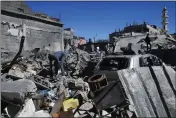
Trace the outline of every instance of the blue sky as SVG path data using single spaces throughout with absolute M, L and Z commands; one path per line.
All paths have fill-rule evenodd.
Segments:
M 39 1 L 41 2 L 33 1 L 29 1 L 27 2 L 26 2 L 32 10 L 32 11 L 37 12 L 42 12 L 47 14 L 51 16 L 59 18 L 61 15 L 61 19 L 64 24 L 64 28 L 66 28 L 70 27 L 74 29 L 76 35 L 83 36 L 87 39 L 92 38 L 97 34 L 97 38 L 100 39 L 106 39 L 109 37 L 109 33 L 113 32 L 116 29 L 123 29 L 127 22 L 129 24 L 134 22 L 132 21 L 136 21 L 141 24 L 144 20 L 150 24 L 154 24 L 160 27 L 161 27 L 161 15 L 164 4 L 167 7 L 169 16 L 169 33 L 173 33 L 175 32 L 176 18 L 175 19 L 176 6 L 174 2 L 141 2 L 116 2 L 110 2 L 106 1 L 98 2 L 90 2 L 92 1 L 83 2 L 79 1 L 75 2 L 71 2 L 51 1 L 52 2 L 46 1 Z

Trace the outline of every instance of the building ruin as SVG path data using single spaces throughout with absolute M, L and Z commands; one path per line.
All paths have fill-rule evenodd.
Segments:
M 24 50 L 30 50 L 36 48 L 41 48 L 50 44 L 51 48 L 49 48 L 53 51 L 62 50 L 64 49 L 63 44 L 64 43 L 63 38 L 63 23 L 62 23 L 57 19 L 52 18 L 48 17 L 40 17 L 43 15 L 36 15 L 37 13 L 32 12 L 32 10 L 26 5 L 24 1 L 5 1 L 1 2 L 1 30 L 2 42 L 1 49 L 3 49 L 11 52 L 15 52 L 18 50 L 19 46 L 20 38 L 23 34 L 26 38 L 24 45 Z
M 168 33 L 168 12 L 166 7 L 164 7 L 162 11 L 162 28 L 157 27 L 156 25 L 149 24 L 145 22 L 144 22 L 140 24 L 139 24 L 136 22 L 135 21 L 132 25 L 130 24 L 129 26 L 127 22 L 126 24 L 126 28 L 125 26 L 123 30 L 118 29 L 120 30 L 118 31 L 116 31 L 110 34 L 109 35 L 110 42 L 111 40 L 113 43 L 113 40 L 114 42 L 113 37 L 126 37 L 131 36 L 142 35 L 146 33 L 155 34 L 159 34 L 159 35 L 164 33 Z

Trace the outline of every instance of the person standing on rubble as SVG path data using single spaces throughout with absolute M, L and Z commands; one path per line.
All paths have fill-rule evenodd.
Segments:
M 149 44 L 150 46 L 150 51 L 151 49 L 151 41 L 149 37 L 149 32 L 144 40 L 147 46 L 147 53 L 149 50 Z

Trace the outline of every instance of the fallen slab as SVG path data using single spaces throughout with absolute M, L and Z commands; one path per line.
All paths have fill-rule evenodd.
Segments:
M 15 81 L 1 82 L 1 98 L 2 100 L 10 102 L 16 104 L 23 105 L 24 102 L 26 97 L 27 97 L 29 93 L 35 93 L 37 89 L 37 88 L 34 82 L 30 80 L 22 79 Z

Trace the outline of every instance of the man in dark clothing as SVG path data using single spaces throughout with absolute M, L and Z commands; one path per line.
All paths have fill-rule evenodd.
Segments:
M 149 37 L 149 34 L 147 34 L 146 38 L 144 40 L 147 46 L 147 51 L 149 51 L 149 44 L 150 46 L 150 51 L 151 49 L 151 42 L 150 44 L 151 41 Z
M 56 54 L 55 55 L 59 63 L 61 69 L 62 75 L 65 75 L 65 71 L 64 66 L 65 62 L 64 64 L 65 59 L 64 61 L 65 58 L 64 58 L 66 54 L 62 51 L 58 51 L 54 53 Z
M 50 74 L 51 80 L 53 78 L 53 74 L 55 74 L 57 75 L 58 74 L 58 70 L 61 69 L 62 75 L 65 75 L 64 64 L 63 60 L 64 61 L 63 57 L 65 56 L 65 53 L 61 51 L 58 51 L 53 54 L 49 54 L 48 57 L 48 58 L 50 62 Z M 53 60 L 54 62 L 54 73 L 53 72 Z
M 136 54 L 132 49 L 132 43 L 129 43 L 127 47 L 128 48 L 123 51 L 124 55 L 135 55 Z
M 50 54 L 48 54 L 48 56 L 50 67 L 50 78 L 53 79 L 53 74 L 56 74 L 57 75 L 59 68 L 59 64 L 57 59 L 54 55 Z M 54 62 L 54 70 L 53 67 L 53 60 Z M 53 71 L 54 71 L 54 72 L 53 73 Z

